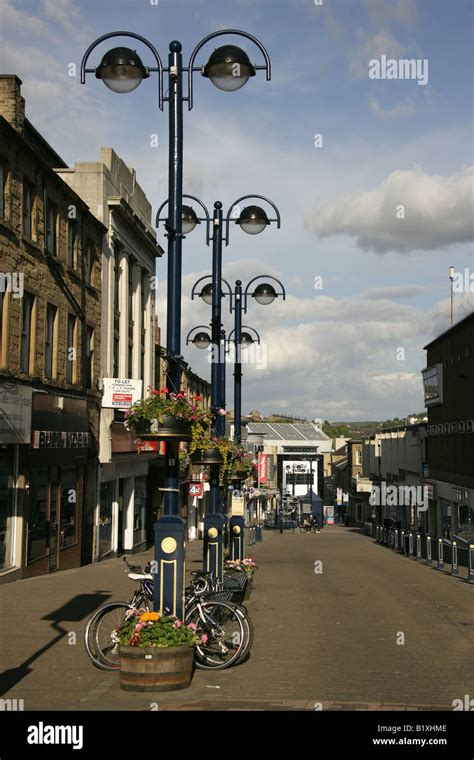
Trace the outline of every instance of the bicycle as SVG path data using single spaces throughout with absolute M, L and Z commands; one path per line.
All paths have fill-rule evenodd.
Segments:
M 196 578 L 185 592 L 185 624 L 195 623 L 198 636 L 206 633 L 207 641 L 196 646 L 195 655 L 195 665 L 201 669 L 224 669 L 240 661 L 248 654 L 253 638 L 253 630 L 245 608 L 217 598 L 215 591 L 209 591 L 213 579 L 196 570 L 193 574 Z M 129 602 L 112 602 L 97 610 L 88 622 L 85 633 L 85 645 L 87 653 L 95 666 L 104 670 L 117 670 L 119 665 L 117 629 L 131 610 L 142 609 L 148 611 L 152 610 L 153 594 L 153 577 L 148 564 L 145 569 L 131 565 L 124 557 L 128 570 L 128 578 L 141 584 Z

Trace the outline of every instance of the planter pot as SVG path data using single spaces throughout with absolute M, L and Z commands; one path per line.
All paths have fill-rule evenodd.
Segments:
M 132 647 L 119 645 L 120 666 L 119 671 L 119 683 L 122 690 L 143 692 L 152 691 L 169 691 L 187 688 L 190 684 L 192 676 L 194 653 L 194 648 L 186 645 L 171 647 Z
M 138 420 L 134 427 L 137 437 L 146 440 L 171 440 L 188 441 L 192 440 L 192 425 L 187 421 L 179 420 L 171 416 L 165 416 L 162 423 L 156 419 L 148 420 Z
M 244 601 L 248 600 L 250 596 L 251 590 L 252 590 L 253 576 L 248 578 L 248 581 L 246 585 L 244 597 Z
M 196 449 L 190 456 L 191 463 L 197 465 L 203 464 L 201 465 L 213 464 L 222 465 L 224 460 L 218 448 L 212 448 L 208 449 Z

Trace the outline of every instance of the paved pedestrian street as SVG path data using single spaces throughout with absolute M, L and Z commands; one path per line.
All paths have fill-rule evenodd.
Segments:
M 326 527 L 320 534 L 264 532 L 264 541 L 248 549 L 259 565 L 248 606 L 255 628 L 255 639 L 250 659 L 239 666 L 219 672 L 196 671 L 190 688 L 177 692 L 141 694 L 120 691 L 117 674 L 94 669 L 83 647 L 83 634 L 88 617 L 106 600 L 129 599 L 133 587 L 119 558 L 82 568 L 5 585 L 0 588 L 1 607 L 11 626 L 3 626 L 0 635 L 2 658 L 2 698 L 23 700 L 25 710 L 137 710 L 210 709 L 305 710 L 452 709 L 452 701 L 474 693 L 471 664 L 474 645 L 473 585 L 399 555 L 357 532 L 343 527 Z M 187 570 L 200 567 L 202 544 L 196 541 L 187 546 Z M 133 562 L 144 562 L 152 553 L 135 556 Z

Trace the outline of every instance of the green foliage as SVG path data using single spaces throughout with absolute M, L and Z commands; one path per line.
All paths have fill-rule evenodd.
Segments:
M 190 627 L 181 622 L 178 618 L 168 615 L 160 615 L 159 613 L 133 610 L 116 630 L 119 643 L 126 646 L 147 647 L 170 647 L 186 645 L 193 646 L 200 641 L 195 632 L 195 626 Z

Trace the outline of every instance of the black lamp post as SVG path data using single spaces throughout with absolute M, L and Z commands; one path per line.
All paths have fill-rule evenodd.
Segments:
M 179 390 L 181 361 L 181 308 L 182 240 L 190 220 L 183 221 L 182 186 L 183 168 L 183 102 L 187 102 L 189 111 L 193 106 L 193 72 L 198 71 L 219 89 L 230 91 L 239 89 L 260 69 L 265 70 L 267 80 L 271 79 L 271 68 L 268 53 L 255 37 L 241 30 L 227 29 L 212 33 L 199 42 L 192 53 L 187 67 L 183 67 L 180 41 L 172 41 L 169 46 L 168 68 L 164 68 L 159 53 L 152 43 L 136 33 L 122 31 L 105 34 L 91 44 L 84 55 L 81 65 L 81 84 L 85 83 L 86 74 L 93 73 L 110 89 L 118 93 L 130 93 L 152 73 L 157 73 L 158 89 L 158 107 L 163 110 L 165 101 L 169 103 L 169 156 L 168 193 L 169 211 L 167 223 L 168 251 L 167 312 L 167 386 L 172 390 Z M 178 486 L 179 470 L 178 441 L 167 439 L 166 448 L 164 498 L 164 515 L 155 525 L 155 572 L 161 577 L 155 581 L 154 607 L 160 611 L 168 609 L 182 619 L 184 611 L 184 585 L 185 521 L 179 517 Z M 213 39 L 225 35 L 232 35 L 247 38 L 263 53 L 265 64 L 258 66 L 253 65 L 244 51 L 232 45 L 225 45 L 215 50 L 204 67 L 195 65 L 196 57 L 203 46 Z M 97 68 L 87 68 L 87 62 L 93 50 L 104 41 L 116 37 L 125 37 L 137 40 L 147 47 L 157 66 L 145 67 L 136 51 L 126 47 L 114 48 L 106 53 Z M 163 78 L 165 71 L 168 75 L 168 86 L 165 97 Z M 187 73 L 187 95 L 183 96 L 183 79 Z

